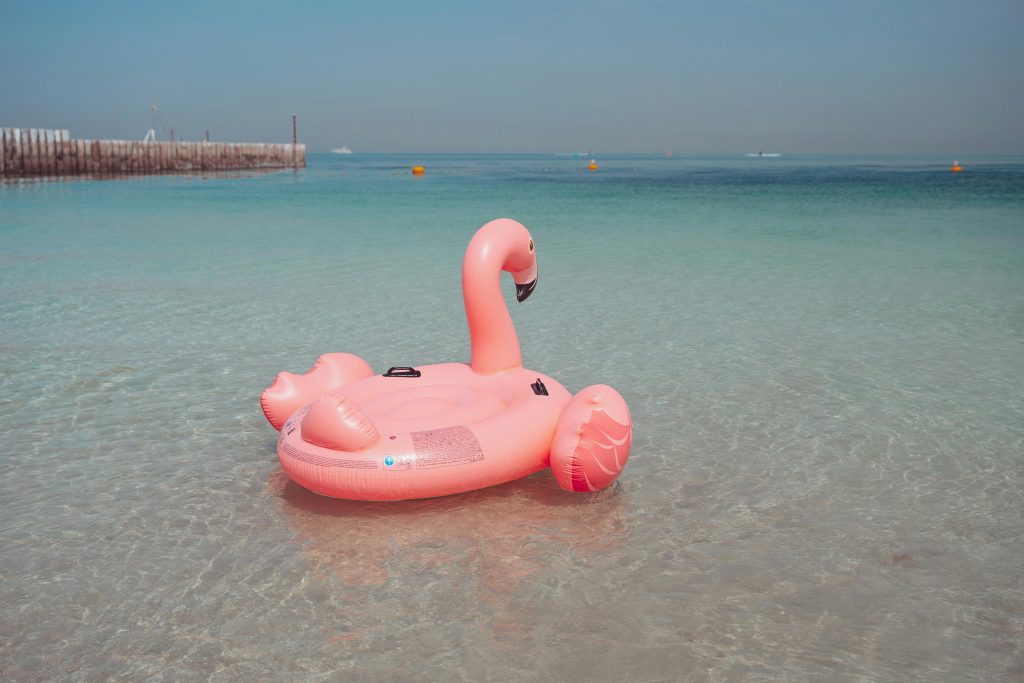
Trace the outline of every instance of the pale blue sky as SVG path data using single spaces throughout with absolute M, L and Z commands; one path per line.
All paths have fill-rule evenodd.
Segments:
M 759 2 L 525 2 L 158 2 L 65 2 L 0 0 L 0 126 L 69 128 L 76 137 L 140 139 L 149 127 L 152 101 L 179 138 L 200 139 L 207 127 L 218 140 L 289 141 L 292 111 L 299 115 L 300 138 L 316 151 L 346 144 L 358 151 L 555 151 L 725 153 L 762 150 L 798 153 L 1024 153 L 1024 1 L 894 0 Z

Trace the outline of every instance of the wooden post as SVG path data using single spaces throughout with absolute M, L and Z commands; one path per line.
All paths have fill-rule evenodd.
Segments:
M 23 156 L 21 150 L 21 141 L 22 129 L 9 129 L 8 141 L 10 156 L 8 157 L 7 168 L 9 174 L 12 173 L 19 175 L 24 175 L 23 160 Z
M 47 129 L 38 129 L 39 143 L 39 175 L 45 176 L 50 174 L 49 164 L 52 157 L 49 152 L 48 133 Z
M 21 166 L 20 147 L 20 129 L 9 129 L 8 134 L 8 160 L 6 166 L 8 173 L 22 175 L 23 171 Z
M 54 167 L 55 173 L 62 175 L 65 173 L 65 165 L 64 160 L 65 156 L 64 151 L 64 147 L 63 134 L 61 130 L 54 130 L 54 140 L 55 146 L 54 150 L 55 154 Z
M 66 131 L 59 131 L 59 135 L 61 146 L 60 156 L 61 164 L 61 172 L 64 174 L 68 174 L 73 173 L 73 169 L 70 140 L 68 138 Z
M 51 157 L 49 153 L 49 147 L 47 139 L 47 130 L 43 129 L 37 129 L 38 141 L 38 174 L 44 176 L 49 174 L 49 162 Z
M 19 162 L 20 171 L 22 176 L 27 175 L 26 160 L 26 149 L 28 142 L 26 129 L 18 129 L 18 138 L 17 151 Z
M 44 171 L 46 175 L 53 175 L 56 171 L 56 164 L 57 158 L 56 151 L 56 144 L 53 138 L 53 130 L 43 130 L 43 137 Z
M 51 175 L 58 175 L 60 172 L 59 160 L 60 154 L 60 148 L 58 135 L 58 131 L 54 130 L 49 130 L 48 135 L 49 157 L 48 170 Z
M 26 158 L 26 153 L 28 142 L 28 136 L 27 129 L 18 129 L 17 145 L 18 165 L 22 176 L 27 175 Z
M 27 176 L 34 174 L 33 141 L 33 129 L 23 129 L 22 153 L 23 157 L 23 174 Z
M 26 175 L 37 175 L 37 156 L 36 151 L 38 144 L 36 137 L 36 133 L 35 129 L 27 129 L 27 141 L 25 157 L 26 159 Z

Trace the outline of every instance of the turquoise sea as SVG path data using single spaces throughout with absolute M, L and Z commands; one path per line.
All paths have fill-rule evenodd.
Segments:
M 1024 679 L 1024 158 L 960 158 L 966 172 L 949 174 L 949 157 L 602 156 L 600 172 L 585 172 L 586 158 L 564 155 L 317 155 L 299 172 L 17 182 L 0 185 L 0 671 L 2 680 L 647 681 L 987 681 Z M 475 228 L 496 217 L 513 217 L 531 228 L 538 250 L 541 280 L 531 300 L 517 305 L 510 278 L 506 290 L 527 366 L 553 375 L 571 390 L 607 382 L 625 395 L 636 423 L 632 457 L 616 487 L 593 496 L 561 492 L 548 471 L 493 489 L 426 501 L 373 504 L 322 499 L 288 482 L 275 459 L 276 433 L 262 417 L 257 396 L 279 370 L 305 371 L 321 352 L 349 350 L 379 369 L 470 357 L 460 286 L 461 256 Z M 414 162 L 428 167 L 423 179 L 409 175 Z

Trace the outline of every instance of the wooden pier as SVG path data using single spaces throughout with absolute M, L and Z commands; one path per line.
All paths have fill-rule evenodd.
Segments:
M 0 178 L 78 175 L 117 175 L 298 168 L 306 167 L 306 150 L 304 144 L 231 143 L 213 142 L 158 142 L 72 139 L 67 130 L 0 128 Z

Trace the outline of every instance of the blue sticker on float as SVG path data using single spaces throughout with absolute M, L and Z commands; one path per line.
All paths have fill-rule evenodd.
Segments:
M 393 457 L 389 455 L 384 458 L 384 463 L 387 467 L 391 467 L 394 465 L 395 461 Z

